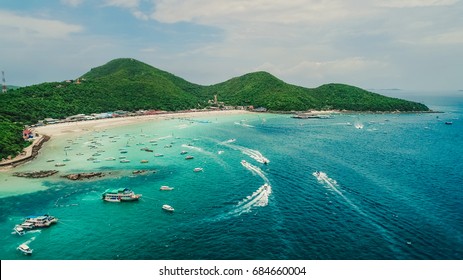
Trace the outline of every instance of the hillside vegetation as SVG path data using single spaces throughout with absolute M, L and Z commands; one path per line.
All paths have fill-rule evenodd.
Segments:
M 312 109 L 332 109 L 362 111 L 428 111 L 429 109 L 423 104 L 383 96 L 352 86 L 340 84 L 330 84 L 311 89 L 288 84 L 265 72 L 250 73 L 215 85 L 205 86 L 194 84 L 172 74 L 130 58 L 119 58 L 92 69 L 75 81 L 69 81 L 46 83 L 9 90 L 0 100 L 0 158 L 15 155 L 25 146 L 21 136 L 22 126 L 33 124 L 44 118 L 60 118 L 81 113 L 86 114 L 122 110 L 154 109 L 172 111 L 208 107 L 208 100 L 213 100 L 215 94 L 223 105 L 264 107 L 276 111 L 302 111 Z

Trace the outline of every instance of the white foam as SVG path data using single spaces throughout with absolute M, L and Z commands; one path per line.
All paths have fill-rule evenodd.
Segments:
M 261 152 L 257 150 L 255 150 L 241 146 L 237 145 L 227 144 L 223 144 L 233 149 L 241 151 L 242 153 L 247 155 L 255 160 L 260 163 L 269 163 L 270 161 L 269 159 L 264 156 L 263 156 Z

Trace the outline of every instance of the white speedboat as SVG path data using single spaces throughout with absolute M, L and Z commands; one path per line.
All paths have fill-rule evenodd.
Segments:
M 16 234 L 20 235 L 20 236 L 25 234 L 25 232 L 24 228 L 19 225 L 18 225 L 14 227 L 14 230 Z
M 195 172 L 199 172 L 203 171 L 203 168 L 197 167 L 196 169 L 195 167 L 193 171 Z
M 17 247 L 17 249 L 24 253 L 26 255 L 31 255 L 33 251 L 34 250 L 30 248 L 27 244 L 24 243 L 22 244 L 21 245 Z
M 174 208 L 171 206 L 166 204 L 162 206 L 162 209 L 169 212 L 174 212 Z
M 162 191 L 169 191 L 175 189 L 173 187 L 165 186 L 161 186 L 160 189 Z

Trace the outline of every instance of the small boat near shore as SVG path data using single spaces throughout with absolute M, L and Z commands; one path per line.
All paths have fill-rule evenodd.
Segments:
M 162 206 L 162 209 L 165 211 L 170 212 L 174 212 L 174 208 L 171 206 L 166 204 Z
M 118 189 L 108 189 L 102 194 L 102 198 L 104 201 L 113 202 L 120 202 L 137 201 L 143 195 L 139 194 L 136 194 L 131 190 L 127 188 L 120 188 Z
M 30 248 L 27 244 L 24 243 L 20 245 L 17 248 L 17 250 L 21 251 L 24 255 L 31 255 L 33 251 L 34 250 Z

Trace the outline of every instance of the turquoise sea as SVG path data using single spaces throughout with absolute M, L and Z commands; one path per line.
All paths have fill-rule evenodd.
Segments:
M 462 92 L 432 98 L 416 94 L 409 97 L 442 112 L 429 114 L 350 114 L 334 115 L 329 119 L 293 119 L 290 115 L 262 114 L 232 115 L 191 119 L 178 118 L 95 131 L 53 140 L 43 147 L 37 159 L 14 170 L 25 171 L 56 169 L 60 171 L 56 176 L 40 179 L 13 178 L 10 172 L 0 172 L 0 259 L 92 260 L 97 259 L 155 260 L 184 259 L 202 260 L 257 259 L 275 260 L 294 259 L 312 260 L 361 259 L 463 259 L 463 103 Z M 56 216 L 60 221 L 49 228 L 31 231 L 23 236 L 13 235 L 13 227 L 29 215 L 46 213 Z M 102 201 L 101 194 L 107 188 L 127 187 L 144 196 L 138 202 L 114 203 Z M 72 181 L 59 177 L 64 174 L 96 171 L 108 173 L 104 178 L 82 181 Z M 30 256 L 23 256 L 16 248 L 25 241 L 35 252 Z M 175 207 L 175 213 L 165 212 L 160 208 L 164 203 Z M 66 158 L 70 159 L 63 168 L 53 166 Z M 173 191 L 159 191 L 162 185 L 173 187 Z M 120 163 L 119 156 L 125 156 L 131 163 Z M 192 172 L 195 167 L 203 167 L 203 172 Z M 141 174 L 132 174 L 136 170 L 147 170 Z M 186 155 L 194 156 L 193 160 L 185 160 Z M 268 164 L 261 163 L 264 158 L 269 160 Z

